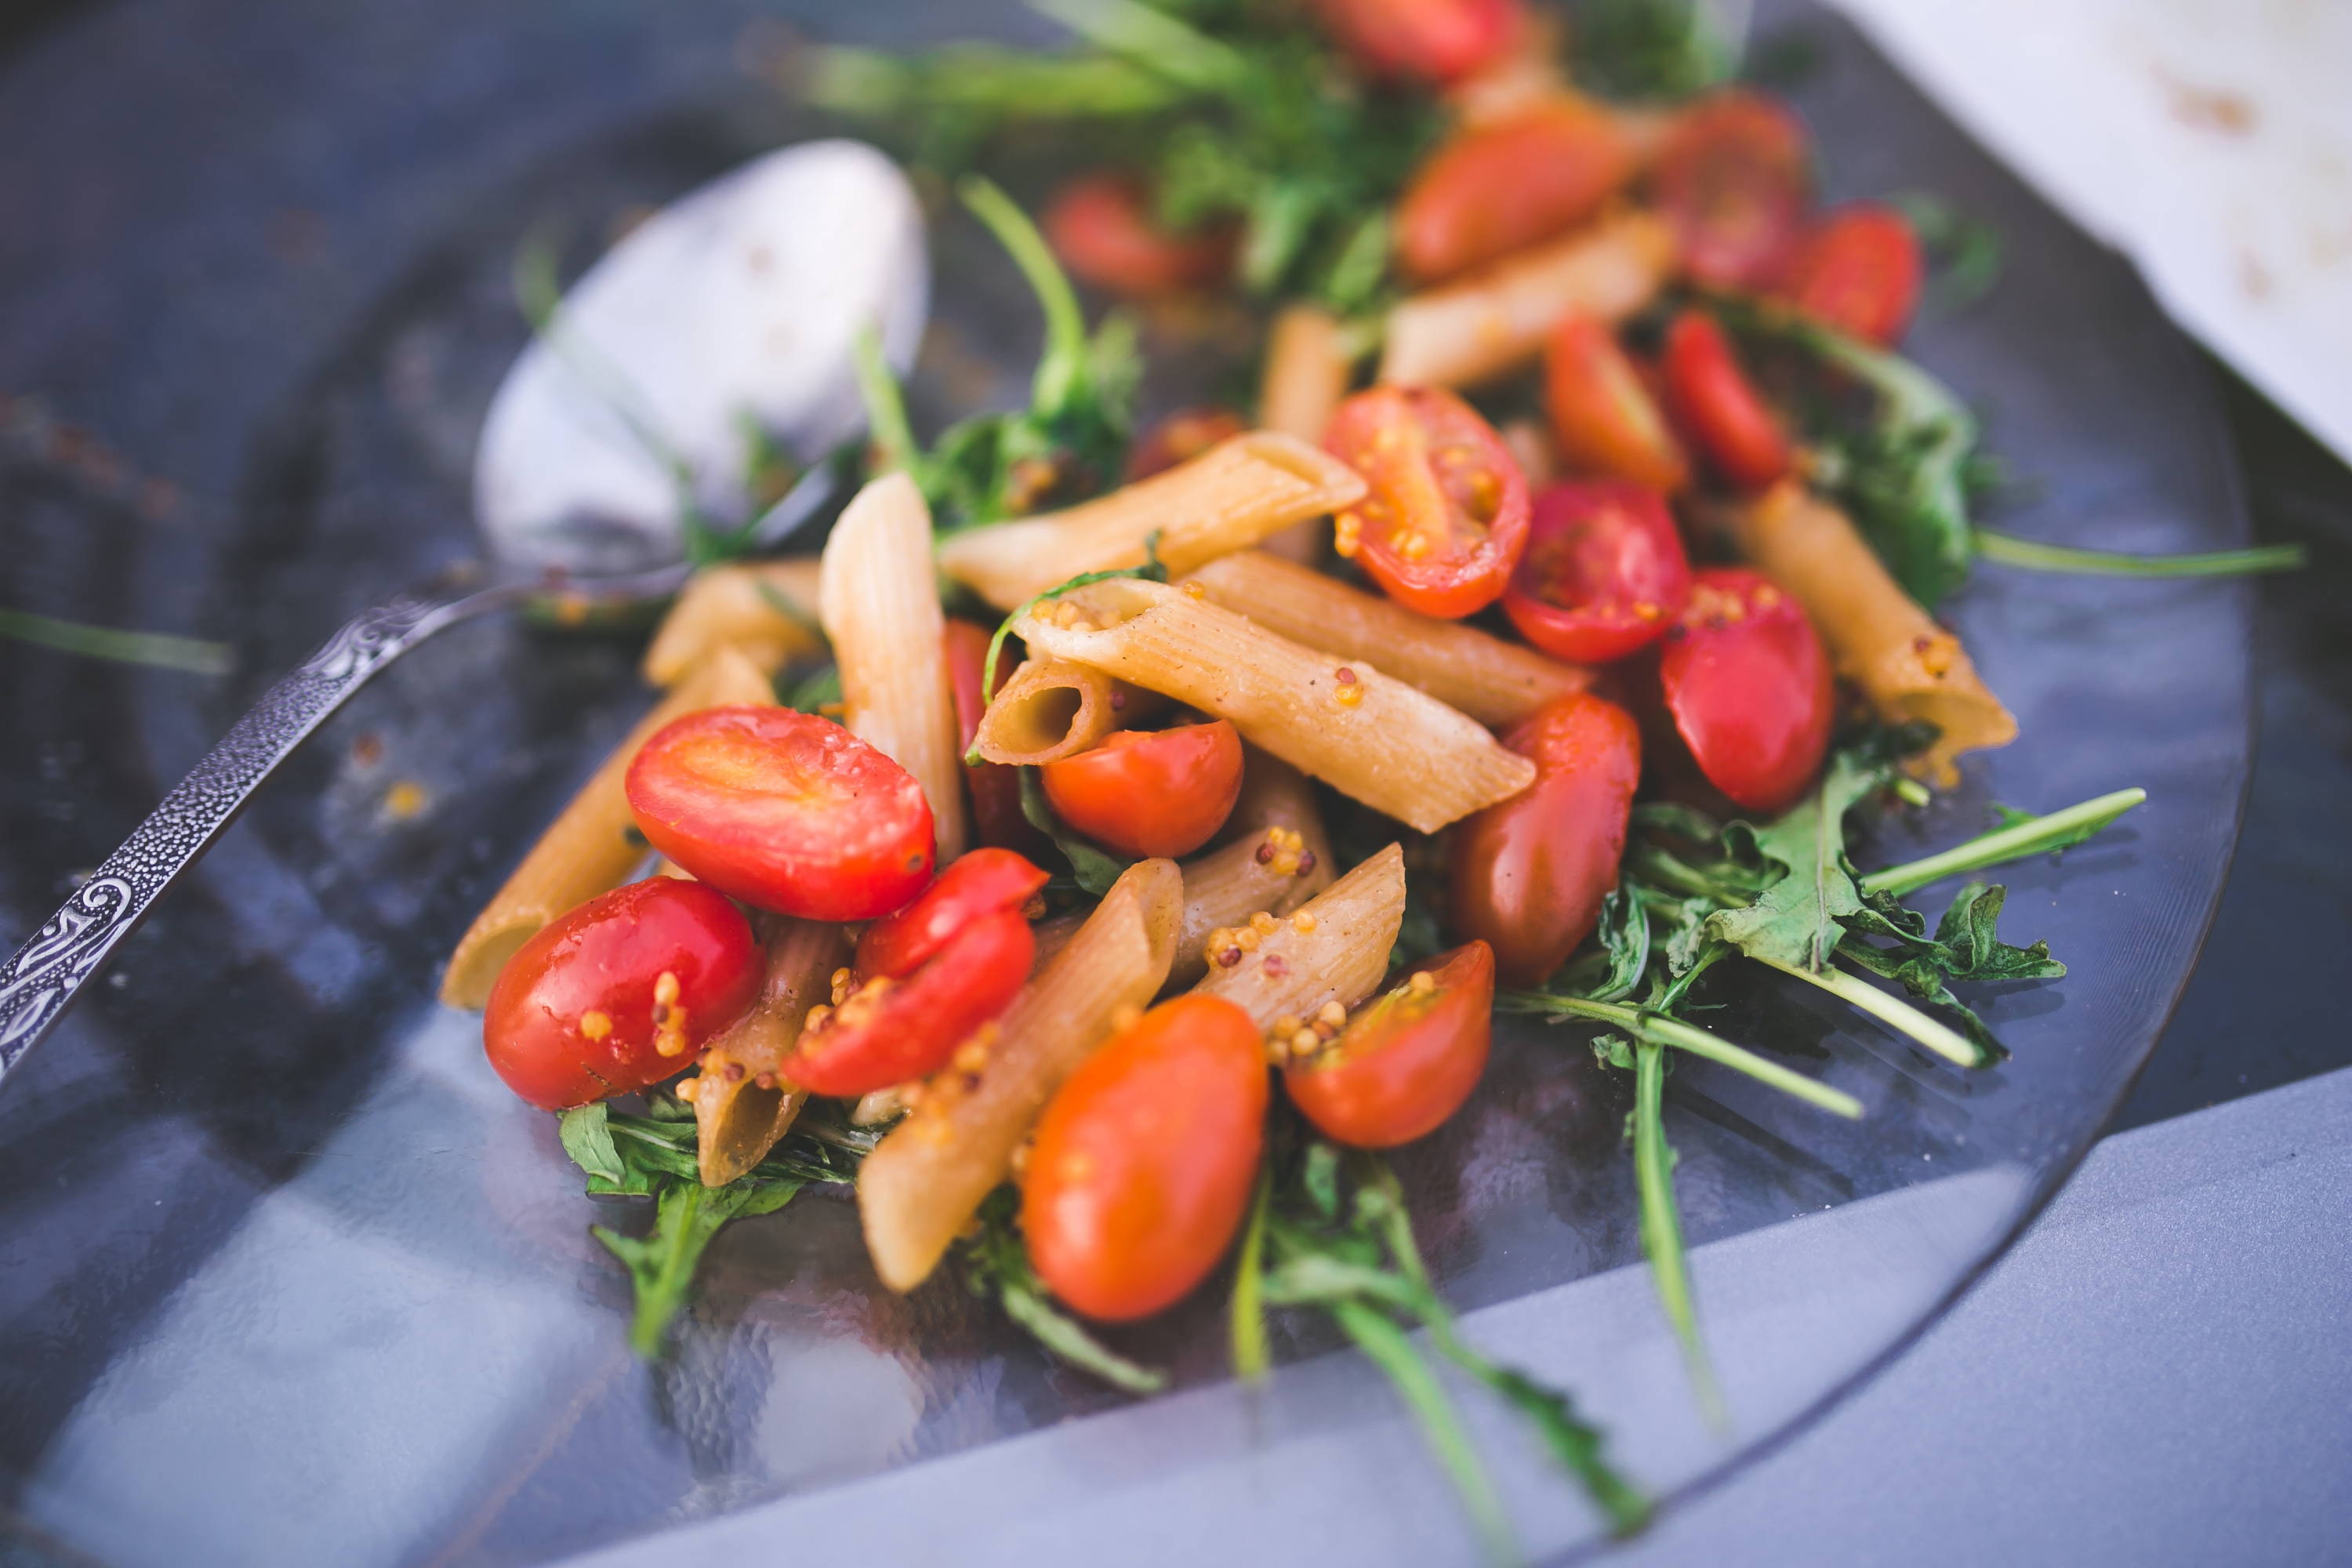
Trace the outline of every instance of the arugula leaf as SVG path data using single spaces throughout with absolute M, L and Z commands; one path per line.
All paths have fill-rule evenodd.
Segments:
M 969 1267 L 968 1282 L 975 1294 L 996 1299 L 1009 1316 L 1055 1355 L 1132 1394 L 1150 1394 L 1167 1386 L 1166 1373 L 1139 1364 L 1107 1348 L 1075 1320 L 1056 1309 L 1032 1268 L 1013 1221 L 1018 1206 L 1017 1190 L 1007 1184 L 997 1188 L 981 1206 L 979 1231 L 961 1246 Z
M 1052 809 L 1038 777 L 1039 769 L 1026 765 L 1018 769 L 1021 806 L 1024 817 L 1053 842 L 1070 866 L 1074 880 L 1081 889 L 1099 900 L 1134 862 L 1118 859 L 1065 824 Z
M 16 610 L 0 609 L 0 636 L 82 657 L 215 677 L 226 674 L 235 663 L 235 652 L 227 644 L 164 634 L 133 632 L 69 621 Z
M 837 665 L 827 665 L 803 678 L 780 695 L 784 706 L 804 713 L 822 714 L 829 709 L 837 716 L 844 701 L 840 672 Z
M 2136 787 L 2110 793 L 2040 817 L 2000 807 L 2001 826 L 1938 854 L 1871 873 L 1861 879 L 1859 887 L 1865 895 L 1885 892 L 1898 898 L 1943 878 L 2069 847 L 2090 838 L 2147 799 L 2147 791 Z
M 1764 888 L 1751 905 L 1711 913 L 1705 921 L 1706 934 L 1748 955 L 1821 972 L 1843 938 L 1839 920 L 1862 910 L 1862 900 L 1844 847 L 1843 822 L 1845 813 L 1885 782 L 1885 770 L 1861 763 L 1850 751 L 1837 752 L 1817 790 L 1804 801 L 1761 828 L 1738 821 L 1726 827 L 1723 839 L 1731 849 L 1785 868 L 1785 874 Z
M 1721 28 L 1717 8 L 1691 0 L 1583 0 L 1573 10 L 1573 46 L 1570 60 L 1579 82 L 1608 97 L 1637 99 L 1681 99 L 1729 80 L 1738 70 L 1744 37 L 1728 35 Z
M 803 1184 L 797 1180 L 764 1181 L 750 1175 L 722 1188 L 708 1189 L 695 1180 L 666 1183 L 657 1193 L 656 1223 L 646 1237 L 629 1237 L 600 1225 L 591 1232 L 629 1270 L 636 1294 L 629 1342 L 639 1356 L 651 1360 L 659 1355 L 671 1322 L 684 1303 L 702 1255 L 718 1230 L 731 1219 L 774 1212 L 797 1194 Z
M 610 1190 L 622 1191 L 630 1177 L 615 1147 L 608 1123 L 609 1107 L 603 1100 L 559 1112 L 559 1133 L 562 1145 L 574 1163 L 593 1180 L 605 1184 Z
M 1686 1258 L 1673 1184 L 1675 1155 L 1664 1134 L 1663 1118 L 1664 1047 L 1645 1040 L 1634 1045 L 1635 1105 L 1631 1117 L 1642 1243 L 1663 1308 L 1682 1349 L 1687 1373 L 1708 1424 L 1723 1431 L 1728 1424 L 1721 1393 L 1698 1329 L 1690 1292 Z
M 1839 949 L 1840 955 L 1873 973 L 1900 983 L 1910 994 L 1950 1010 L 1960 1017 L 1964 1034 L 1981 1052 L 1999 1059 L 2008 1055 L 1977 1013 L 1950 993 L 1947 981 L 1998 983 L 2063 977 L 2066 966 L 2051 957 L 2046 942 L 2021 948 L 2000 942 L 1995 927 L 2006 895 L 2003 888 L 1971 881 L 1958 892 L 1931 938 L 1924 934 L 1924 920 L 1885 892 L 1872 895 L 1863 910 L 1844 921 L 1851 934 Z M 1896 945 L 1885 949 L 1859 939 L 1865 935 L 1891 937 Z

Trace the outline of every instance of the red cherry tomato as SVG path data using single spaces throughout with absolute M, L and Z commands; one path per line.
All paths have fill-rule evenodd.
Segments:
M 1908 220 L 1894 208 L 1860 202 L 1836 210 L 1817 225 L 1793 255 L 1776 290 L 1804 314 L 1864 341 L 1889 345 L 1900 339 L 1915 313 L 1922 287 L 1924 262 L 1917 237 Z
M 1574 314 L 1563 319 L 1549 339 L 1546 353 L 1547 405 L 1562 465 L 1570 471 L 1624 479 L 1668 495 L 1678 493 L 1688 482 L 1687 460 L 1639 370 L 1605 323 Z
M 1626 657 L 1659 638 L 1678 616 L 1690 590 L 1691 572 L 1675 521 L 1655 491 L 1620 479 L 1568 482 L 1545 490 L 1534 501 L 1528 545 L 1502 603 L 1510 618 L 1529 642 L 1546 652 L 1572 662 L 1602 663 Z
M 1450 863 L 1453 926 L 1461 934 L 1491 942 L 1500 981 L 1514 987 L 1541 984 L 1559 967 L 1596 925 L 1601 899 L 1616 884 L 1632 800 L 1641 773 L 1639 727 L 1624 710 L 1591 694 L 1578 694 L 1550 704 L 1502 737 L 1505 745 L 1536 761 L 1537 781 L 1518 795 L 1472 816 L 1457 830 Z
M 856 968 L 860 975 L 904 979 L 933 957 L 953 934 L 976 919 L 992 914 L 1019 911 L 1049 879 L 1047 873 L 1016 853 L 1000 847 L 971 850 L 952 863 L 906 908 L 867 927 L 857 942 Z
M 960 1045 L 1006 1010 L 1025 982 L 1035 952 L 1031 926 L 1016 912 L 997 912 L 969 921 L 946 939 L 930 958 L 902 980 L 873 975 L 839 1005 L 805 1027 L 782 1070 L 794 1082 L 818 1095 L 856 1097 L 925 1076 L 945 1067 Z
M 1810 187 L 1808 142 L 1803 127 L 1784 106 L 1763 94 L 1735 89 L 1710 95 L 1680 112 L 1661 141 L 1651 176 L 1652 197 L 1675 232 L 1682 268 L 1692 279 L 1718 288 L 1760 289 L 1771 282 L 1798 237 Z
M 1522 0 L 1310 0 L 1328 31 L 1370 71 L 1442 83 L 1454 82 L 1496 60 L 1517 42 L 1527 24 Z
M 1659 668 L 1665 703 L 1682 737 L 1706 779 L 1744 810 L 1769 816 L 1792 804 L 1816 774 L 1825 752 L 1833 718 L 1832 672 L 1819 637 L 1798 604 L 1762 574 L 1745 569 L 1709 569 L 1697 574 L 1683 616 L 1668 634 Z
M 1024 1186 L 1021 1220 L 1032 1265 L 1057 1298 L 1087 1316 L 1114 1321 L 1147 1317 L 1183 1297 L 1214 1268 L 1241 1223 L 1256 1173 L 1269 1091 L 1262 1044 L 1251 1016 L 1225 999 L 1187 994 L 1163 1004 L 1096 1050 L 1063 1084 L 1039 1121 Z
M 1285 1084 L 1291 1100 L 1318 1130 L 1338 1142 L 1362 1148 L 1390 1148 L 1421 1138 L 1449 1118 L 1475 1089 L 1489 1053 L 1495 969 L 1492 949 L 1484 941 L 1475 941 L 1415 966 L 1412 978 L 1358 1012 L 1339 1036 L 1319 1054 L 1286 1068 Z
M 1744 374 L 1727 334 L 1710 315 L 1696 309 L 1685 310 L 1669 326 L 1661 360 L 1668 405 L 1680 428 L 1716 472 L 1731 484 L 1748 491 L 1765 489 L 1788 474 L 1794 464 L 1793 450 L 1775 415 Z
M 972 811 L 975 839 L 982 844 L 1011 848 L 1025 854 L 1042 853 L 1048 841 L 1027 821 L 1021 809 L 1018 772 L 1013 766 L 984 761 L 965 763 L 966 787 Z M 992 631 L 972 622 L 950 616 L 945 623 L 944 640 L 959 726 L 959 744 L 969 752 L 987 702 L 981 690 Z M 1000 658 L 999 687 L 1009 678 L 1014 660 Z
M 1225 407 L 1211 405 L 1181 410 L 1160 420 L 1139 437 L 1130 455 L 1126 477 L 1131 481 L 1147 478 L 1200 456 L 1219 443 L 1254 427 L 1239 413 Z
M 1323 446 L 1364 476 L 1370 494 L 1337 519 L 1336 540 L 1340 554 L 1353 556 L 1390 595 L 1418 613 L 1449 619 L 1471 615 L 1498 598 L 1524 545 L 1528 505 L 1526 479 L 1495 430 L 1460 398 L 1442 389 L 1381 385 L 1356 394 L 1340 405 L 1326 431 Z
M 488 1062 L 509 1089 L 533 1105 L 556 1110 L 647 1087 L 682 1069 L 696 1048 L 733 1024 L 753 1002 L 764 976 L 758 948 L 746 918 L 718 890 L 698 882 L 656 877 L 602 895 L 542 928 L 521 946 L 500 972 L 488 998 L 483 1026 Z
M 1112 851 L 1137 858 L 1182 856 L 1209 840 L 1225 822 L 1238 797 L 1243 772 L 1243 748 L 1231 722 L 1220 721 L 1157 731 L 1115 731 L 1093 750 L 1043 765 L 1040 781 L 1049 802 L 1064 821 Z
M 1116 293 L 1138 296 L 1160 295 L 1214 284 L 1231 271 L 1234 236 L 1223 230 L 1176 235 L 1160 226 L 1142 184 L 1129 176 L 1102 173 L 1071 181 L 1055 194 L 1042 216 L 1041 226 L 1056 256 L 1075 278 Z
M 1418 281 L 1436 281 L 1564 232 L 1594 212 L 1633 173 L 1634 154 L 1614 115 L 1580 99 L 1557 98 L 1498 121 L 1462 131 L 1444 144 L 1416 172 L 1394 215 L 1397 255 L 1405 271 Z
M 935 842 L 932 815 L 917 782 L 887 756 L 829 720 L 781 708 L 723 707 L 687 715 L 649 738 L 631 763 L 625 787 L 634 817 L 652 845 L 699 880 L 756 907 L 803 918 L 839 921 L 872 918 L 899 907 L 921 889 L 931 868 Z

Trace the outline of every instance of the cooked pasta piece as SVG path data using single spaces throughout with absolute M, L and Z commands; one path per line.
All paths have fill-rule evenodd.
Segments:
M 1254 431 L 1232 437 L 1182 464 L 1068 510 L 966 531 L 942 542 L 938 553 L 940 568 L 1006 611 L 1081 573 L 1144 564 L 1148 542 L 1157 533 L 1159 557 L 1171 572 L 1185 572 L 1222 554 L 1253 547 L 1292 524 L 1325 515 L 1363 497 L 1366 484 L 1353 469 L 1303 440 L 1269 431 Z
M 1041 765 L 1094 748 L 1109 733 L 1168 705 L 1160 694 L 1143 691 L 1089 667 L 1058 659 L 1025 660 L 1002 686 L 982 716 L 974 743 L 985 760 L 1013 765 Z
M 1131 866 L 1053 959 L 1040 969 L 999 1021 L 982 1063 L 969 1072 L 952 1067 L 920 1087 L 908 1117 L 882 1139 L 862 1165 L 856 1195 L 868 1249 L 883 1283 L 903 1293 L 922 1282 L 989 1193 L 1013 1173 L 1014 1152 L 1056 1088 L 1109 1035 L 1122 1012 L 1145 1006 L 1166 980 L 1182 909 L 1182 878 L 1172 861 L 1152 858 Z
M 1591 225 L 1559 239 L 1517 253 L 1456 281 L 1410 296 L 1390 310 L 1379 380 L 1385 383 L 1453 387 L 1476 383 L 1515 368 L 1534 356 L 1559 319 L 1573 310 L 1613 322 L 1643 307 L 1664 284 L 1675 252 L 1671 230 L 1654 214 L 1629 207 L 1607 212 Z
M 1554 483 L 1560 477 L 1558 455 L 1551 433 L 1543 422 L 1528 416 L 1508 421 L 1498 429 L 1498 434 L 1518 467 L 1531 492 L 1540 491 Z
M 846 727 L 905 768 L 921 786 L 933 814 L 940 866 L 961 855 L 966 837 L 960 736 L 944 645 L 944 620 L 931 568 L 931 523 L 927 505 L 911 478 L 895 472 L 867 483 L 844 511 L 824 546 L 819 590 L 820 613 L 840 674 Z
M 1246 552 L 1213 561 L 1185 580 L 1202 586 L 1208 600 L 1294 642 L 1356 660 L 1375 663 L 1391 675 L 1490 727 L 1516 723 L 1549 702 L 1590 688 L 1593 673 L 1460 623 L 1420 616 L 1381 595 L 1364 593 L 1320 573 L 1257 552 Z
M 1330 847 L 1309 782 L 1295 769 L 1263 751 L 1248 749 L 1242 792 L 1228 823 L 1238 830 L 1228 843 L 1182 864 L 1185 900 L 1171 984 L 1188 984 L 1206 971 L 1203 945 L 1211 931 L 1248 923 L 1253 913 L 1283 918 L 1328 885 L 1334 874 Z
M 646 857 L 646 846 L 635 828 L 624 789 L 628 766 L 646 740 L 677 718 L 714 706 L 773 704 L 774 698 L 768 676 L 732 647 L 721 647 L 701 663 L 629 732 L 535 844 L 461 938 L 446 970 L 439 995 L 449 1005 L 478 1009 L 485 1005 L 499 973 L 518 948 L 547 923 L 590 899 L 621 885 Z
M 765 978 L 760 997 L 743 1017 L 708 1045 L 698 1077 L 680 1089 L 697 1117 L 698 1174 L 705 1186 L 720 1186 L 737 1179 L 759 1163 L 790 1127 L 807 1094 L 776 1071 L 794 1045 L 810 1007 L 830 1001 L 832 975 L 851 960 L 851 949 L 841 926 L 762 915 Z
M 1232 939 L 1210 955 L 1207 975 L 1193 989 L 1237 1003 L 1267 1032 L 1279 1018 L 1311 1019 L 1331 1003 L 1349 1009 L 1373 993 L 1385 976 L 1404 910 L 1406 887 L 1402 847 L 1392 844 L 1357 867 L 1268 932 L 1252 925 L 1225 934 Z
M 695 574 L 673 604 L 647 647 L 641 666 L 644 678 L 652 684 L 667 688 L 685 677 L 700 659 L 719 646 L 733 646 L 771 674 L 789 662 L 823 653 L 825 642 L 818 628 L 818 560 L 808 558 L 713 565 Z
M 1034 654 L 1082 662 L 1232 721 L 1244 739 L 1372 807 L 1426 833 L 1517 793 L 1534 780 L 1534 763 L 1505 749 L 1477 721 L 1364 663 L 1317 652 L 1182 589 L 1136 579 L 1117 579 L 1077 589 L 1021 618 L 1014 628 Z
M 1349 392 L 1354 368 L 1346 329 L 1335 315 L 1317 306 L 1294 303 L 1277 313 L 1269 330 L 1258 403 L 1259 423 L 1265 428 L 1318 446 L 1332 415 Z M 1297 562 L 1311 563 L 1320 558 L 1329 534 L 1325 521 L 1312 518 L 1270 536 L 1264 543 L 1266 550 Z

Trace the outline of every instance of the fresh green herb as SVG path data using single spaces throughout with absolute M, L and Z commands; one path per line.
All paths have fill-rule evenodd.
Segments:
M 2149 578 L 2231 576 L 2299 570 L 2308 563 L 2305 546 L 2293 542 L 2224 551 L 2161 555 L 2146 555 L 2053 545 L 1979 528 L 1973 532 L 1973 542 L 1979 558 L 2004 565 L 2063 573 Z
M 843 690 L 838 665 L 828 665 L 802 679 L 781 695 L 782 705 L 804 713 L 822 714 L 828 709 L 838 714 L 843 701 Z
M 1926 192 L 1903 192 L 1888 197 L 1888 204 L 1902 213 L 1916 234 L 1932 268 L 1926 300 L 1930 311 L 1946 316 L 1964 309 L 1987 294 L 1998 280 L 2003 266 L 2004 247 L 1999 229 L 1963 213 L 1943 199 Z
M 234 651 L 226 644 L 164 634 L 130 632 L 58 619 L 21 611 L 0 609 L 0 636 L 84 657 L 214 677 L 226 674 L 234 666 Z
M 2146 790 L 2135 787 L 2110 793 L 2057 812 L 2038 816 L 2000 808 L 2004 821 L 2000 827 L 1938 854 L 1868 874 L 1861 879 L 1859 889 L 1866 896 L 1889 895 L 1899 898 L 1942 879 L 2068 847 L 2086 840 L 2147 799 Z
M 1664 1085 L 1666 1070 L 1664 1047 L 1648 1039 L 1632 1044 L 1635 1079 L 1635 1103 L 1630 1121 L 1643 1245 L 1664 1310 L 1682 1348 L 1686 1369 L 1701 1409 L 1712 1426 L 1725 1430 L 1729 1426 L 1719 1386 L 1697 1324 L 1672 1177 L 1676 1157 L 1665 1136 L 1663 1117 Z
M 1720 7 L 1689 0 L 1582 0 L 1569 12 L 1572 32 L 1569 56 L 1578 82 L 1606 96 L 1623 99 L 1681 99 L 1729 80 L 1738 70 L 1745 39 L 1725 29 Z
M 1653 1008 L 1602 1002 L 1549 990 L 1498 991 L 1495 1003 L 1497 1014 L 1541 1015 L 1556 1021 L 1577 1020 L 1606 1024 L 1630 1037 L 1633 1044 L 1679 1049 L 1727 1067 L 1823 1110 L 1848 1119 L 1860 1119 L 1864 1108 L 1851 1095 L 1816 1081 L 1687 1022 Z M 1609 1058 L 1610 1065 L 1629 1066 L 1633 1046 L 1627 1045 L 1623 1059 Z
M 1753 902 L 1707 915 L 1705 934 L 1757 959 L 1820 972 L 1843 935 L 1839 921 L 1863 908 L 1845 852 L 1843 821 L 1846 813 L 1884 782 L 1885 770 L 1861 763 L 1848 751 L 1836 753 L 1814 791 L 1782 816 L 1759 828 L 1738 821 L 1724 829 L 1723 843 L 1737 860 L 1766 862 L 1779 867 L 1782 872 L 1761 889 Z
M 1270 1369 L 1271 1354 L 1265 1316 L 1264 1289 L 1264 1257 L 1273 1194 L 1272 1165 L 1267 1163 L 1261 1166 L 1244 1229 L 1229 1303 L 1229 1335 L 1233 1370 L 1236 1377 L 1248 1384 L 1263 1379 Z
M 1024 766 L 1018 769 L 1021 804 L 1024 818 L 1051 840 L 1071 866 L 1073 879 L 1080 889 L 1099 900 L 1133 862 L 1115 858 L 1062 821 L 1046 798 L 1035 767 Z
M 1108 1349 L 1074 1319 L 1055 1308 L 1030 1264 L 1013 1222 L 1018 1206 L 1018 1192 L 1008 1184 L 994 1191 L 979 1210 L 980 1231 L 962 1245 L 973 1293 L 998 1300 L 1009 1317 L 1054 1354 L 1128 1393 L 1140 1395 L 1157 1393 L 1168 1384 L 1165 1372 L 1143 1366 Z
M 764 1181 L 750 1175 L 715 1190 L 691 1179 L 665 1182 L 656 1194 L 656 1215 L 651 1231 L 643 1237 L 629 1237 L 602 1226 L 592 1227 L 592 1234 L 629 1270 L 636 1295 L 629 1342 L 639 1356 L 650 1360 L 660 1355 L 672 1320 L 682 1307 L 703 1253 L 717 1231 L 731 1219 L 774 1212 L 797 1194 L 803 1183 L 795 1179 Z

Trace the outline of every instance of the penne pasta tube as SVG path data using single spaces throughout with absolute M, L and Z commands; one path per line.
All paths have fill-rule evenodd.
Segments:
M 1458 280 L 1410 296 L 1390 310 L 1379 380 L 1384 383 L 1451 387 L 1474 384 L 1514 368 L 1535 356 L 1559 318 L 1574 310 L 1613 322 L 1643 307 L 1665 281 L 1675 258 L 1674 237 L 1663 219 L 1646 211 L 1624 206 L 1604 214 L 1581 230 L 1508 257 Z
M 1349 1009 L 1378 989 L 1386 975 L 1405 906 L 1406 886 L 1402 847 L 1392 844 L 1363 862 L 1267 933 L 1255 929 L 1213 956 L 1206 976 L 1192 989 L 1234 1002 L 1250 1014 L 1263 1034 L 1280 1018 L 1311 1019 L 1329 1003 Z
M 819 612 L 840 672 L 845 727 L 894 760 L 921 785 L 934 817 L 938 864 L 945 867 L 961 854 L 966 839 L 961 738 L 944 645 L 945 625 L 931 565 L 932 530 L 928 507 L 910 477 L 895 472 L 869 482 L 844 510 L 824 549 L 819 586 Z
M 1151 858 L 1130 867 L 1056 954 L 1029 982 L 999 1023 L 984 1065 L 974 1075 L 949 1072 L 923 1086 L 908 1116 L 881 1140 L 864 1163 L 856 1191 L 865 1234 L 878 1276 L 893 1290 L 908 1291 L 922 1282 L 988 1194 L 1012 1173 L 1014 1152 L 1061 1082 L 1111 1033 L 1121 1012 L 1144 1006 L 1161 987 L 1172 956 L 1182 901 L 1181 878 L 1172 861 Z
M 1822 636 L 1840 674 L 1861 689 L 1882 718 L 1893 723 L 1926 720 L 1940 731 L 1936 743 L 1912 764 L 1939 788 L 1958 783 L 1954 759 L 1962 752 L 2007 745 L 2019 732 L 2015 720 L 1980 679 L 1960 641 L 1906 595 L 1843 511 L 1794 480 L 1787 480 L 1758 498 L 1727 506 L 1717 516 L 1740 552 L 1760 571 L 1794 595 Z
M 1518 793 L 1534 779 L 1534 763 L 1505 749 L 1475 720 L 1362 662 L 1318 652 L 1182 589 L 1136 579 L 1117 579 L 1079 588 L 1018 619 L 1014 629 L 1034 653 L 1086 663 L 1231 721 L 1246 740 L 1381 812 L 1426 833 Z
M 694 574 L 674 602 L 648 646 L 640 668 L 647 683 L 672 687 L 715 647 L 732 645 L 771 674 L 789 662 L 824 653 L 825 644 L 818 625 L 817 584 L 820 564 L 814 557 L 710 566 Z
M 1267 430 L 1231 437 L 1193 458 L 1088 503 L 1056 513 L 969 530 L 942 542 L 938 553 L 939 568 L 1001 609 L 1010 610 L 1080 574 L 1145 564 L 1148 542 L 1156 533 L 1158 555 L 1172 574 L 1187 571 L 1220 555 L 1252 547 L 1295 523 L 1324 515 L 1362 498 L 1366 484 L 1353 469 L 1305 441 Z
M 497 976 L 516 950 L 550 921 L 628 879 L 646 856 L 646 845 L 635 832 L 625 791 L 626 771 L 643 742 L 676 719 L 714 706 L 772 705 L 775 700 L 767 674 L 733 647 L 720 647 L 698 666 L 631 730 L 541 837 L 462 936 L 445 972 L 439 996 L 448 1005 L 478 1009 L 485 1005 Z
M 1420 616 L 1381 595 L 1364 593 L 1321 573 L 1257 552 L 1246 552 L 1211 563 L 1185 580 L 1202 588 L 1208 600 L 1281 637 L 1347 658 L 1375 664 L 1387 673 L 1492 728 L 1516 723 L 1550 702 L 1590 688 L 1593 673 L 1461 623 Z
M 1211 931 L 1250 922 L 1252 915 L 1286 916 L 1329 884 L 1333 875 L 1331 850 L 1309 781 L 1286 763 L 1255 748 L 1248 750 L 1243 789 L 1228 824 L 1240 829 L 1229 843 L 1182 864 L 1185 900 L 1171 984 L 1189 984 L 1206 972 L 1205 942 Z
M 1347 397 L 1352 378 L 1354 358 L 1343 323 L 1329 311 L 1311 305 L 1293 304 L 1279 311 L 1270 326 L 1258 402 L 1261 426 L 1318 446 L 1335 411 Z M 1309 564 L 1321 557 L 1329 534 L 1322 519 L 1310 519 L 1268 537 L 1264 547 L 1273 553 Z
M 1168 705 L 1160 694 L 1142 691 L 1090 667 L 1060 660 L 1025 660 L 1001 687 L 982 716 L 973 742 L 980 754 L 988 761 L 1012 765 L 1041 765 L 1094 748 L 1109 733 Z
M 807 1095 L 776 1070 L 793 1049 L 810 1007 L 831 1000 L 833 973 L 850 962 L 852 950 L 841 927 L 832 923 L 762 916 L 765 971 L 762 991 L 748 1014 L 707 1046 L 698 1077 L 679 1089 L 697 1115 L 698 1176 L 705 1186 L 722 1186 L 751 1170 L 787 1131 Z

